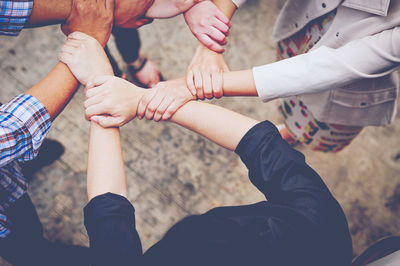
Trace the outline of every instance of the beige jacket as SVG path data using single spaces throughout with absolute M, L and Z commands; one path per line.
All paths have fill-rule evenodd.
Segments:
M 274 36 L 275 41 L 279 41 L 291 36 L 300 30 L 310 21 L 337 9 L 337 13 L 332 24 L 325 35 L 309 53 L 264 66 L 253 68 L 254 77 L 259 96 L 265 101 L 280 97 L 299 95 L 318 120 L 326 122 L 347 125 L 365 126 L 372 125 L 385 125 L 392 121 L 396 112 L 396 100 L 399 86 L 398 75 L 394 72 L 400 65 L 400 8 L 400 0 L 296 0 L 288 0 L 284 6 L 275 25 Z

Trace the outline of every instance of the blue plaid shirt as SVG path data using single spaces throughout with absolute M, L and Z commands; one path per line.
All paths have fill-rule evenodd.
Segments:
M 22 162 L 32 160 L 37 154 L 40 146 L 49 131 L 51 123 L 51 118 L 47 111 L 40 101 L 29 95 L 21 94 L 0 107 L 0 238 L 4 238 L 10 234 L 10 225 L 13 223 L 7 217 L 5 213 L 6 209 L 26 192 L 28 184 L 28 180 L 23 176 L 18 162 Z
M 33 8 L 33 0 L 0 0 L 0 35 L 17 36 L 23 28 L 25 24 L 28 20 Z

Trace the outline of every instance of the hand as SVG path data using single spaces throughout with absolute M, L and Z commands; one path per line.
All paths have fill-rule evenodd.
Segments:
M 85 91 L 87 99 L 84 104 L 85 110 L 85 115 L 86 119 L 93 121 L 105 128 L 112 127 L 119 127 L 125 124 L 134 118 L 136 114 L 138 104 L 143 95 L 145 90 L 136 86 L 133 84 L 123 79 L 112 76 L 98 76 L 88 83 Z
M 139 103 L 138 108 L 137 114 L 139 119 L 141 119 L 145 116 L 149 120 L 153 119 L 155 121 L 166 120 L 170 119 L 177 110 L 187 102 L 191 100 L 195 100 L 197 98 L 192 95 L 187 88 L 185 82 L 183 78 L 179 79 L 159 83 L 151 89 L 146 91 Z
M 68 35 L 73 32 L 78 31 L 85 33 L 93 37 L 104 47 L 106 44 L 110 36 L 112 28 L 114 16 L 114 0 L 73 0 L 73 2 L 70 14 L 67 18 L 65 23 L 60 26 L 65 35 Z
M 197 95 L 197 99 L 204 99 L 204 97 L 210 99 L 214 97 L 219 98 L 223 96 L 223 72 L 230 71 L 224 59 L 222 54 L 218 54 L 210 50 L 205 47 L 200 45 L 197 50 L 188 68 L 186 79 L 187 86 L 192 94 L 193 95 Z
M 230 21 L 211 1 L 205 1 L 197 4 L 187 11 L 184 15 L 185 20 L 191 31 L 200 42 L 206 47 L 214 51 L 220 53 L 224 52 L 223 44 L 224 46 L 227 42 L 226 37 L 229 33 L 230 26 Z
M 113 71 L 103 48 L 97 40 L 81 32 L 74 32 L 68 36 L 68 39 L 62 48 L 59 56 L 59 60 L 67 65 L 71 71 L 81 84 L 86 85 L 87 83 L 92 77 L 102 75 L 112 75 Z

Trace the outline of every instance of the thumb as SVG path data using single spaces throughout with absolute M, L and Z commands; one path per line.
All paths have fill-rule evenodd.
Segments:
M 123 126 L 122 125 L 119 118 L 114 117 L 110 116 L 92 116 L 90 120 L 98 124 L 104 128 L 117 127 Z
M 63 33 L 67 36 L 70 34 L 70 31 L 68 27 L 67 23 L 63 23 L 62 25 L 61 23 L 61 29 Z

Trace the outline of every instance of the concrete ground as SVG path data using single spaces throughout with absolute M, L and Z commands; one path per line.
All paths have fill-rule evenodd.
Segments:
M 198 136 L 173 124 L 134 121 L 122 128 L 122 135 L 129 189 L 129 198 L 136 208 L 137 224 L 145 249 L 160 239 L 169 227 L 188 214 L 201 213 L 217 206 L 245 204 L 263 200 L 261 194 L 252 186 L 247 177 L 247 171 L 237 156 Z M 400 188 L 400 119 L 398 115 L 391 126 L 366 128 L 350 146 L 338 154 L 326 154 L 299 148 L 305 154 L 308 162 L 323 178 L 342 206 L 347 216 L 353 240 L 354 254 L 359 254 L 368 246 L 382 237 L 399 234 Z M 84 98 L 81 88 L 62 113 L 53 124 L 49 137 L 59 141 L 67 148 L 60 160 L 38 172 L 29 190 L 43 224 L 46 238 L 75 244 L 88 245 L 88 240 L 83 224 L 82 209 L 86 203 L 85 177 L 88 140 L 88 123 L 84 120 L 82 104 Z M 17 38 L 0 37 L 0 101 L 4 103 L 15 95 L 24 91 L 40 80 L 54 66 L 60 48 L 65 38 L 57 26 L 38 29 L 26 30 Z M 234 17 L 226 55 L 226 59 L 232 70 L 246 69 L 256 65 L 273 62 L 275 58 L 275 45 L 271 39 L 273 25 L 284 0 L 265 1 L 248 1 Z M 143 45 L 142 52 L 158 64 L 164 76 L 169 79 L 183 76 L 194 52 L 196 41 L 186 26 L 182 16 L 164 21 L 157 21 L 140 29 Z M 282 121 L 273 103 L 263 103 L 257 98 L 231 98 L 215 101 L 215 103 L 260 120 L 268 119 L 276 123 Z M 112 43 L 111 48 L 116 55 L 115 47 Z

